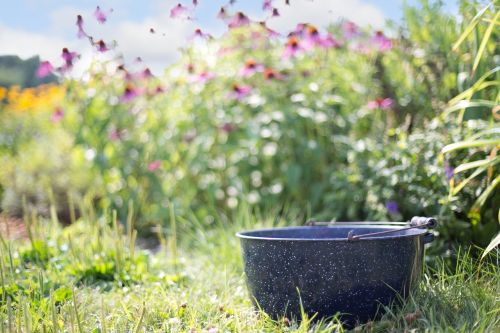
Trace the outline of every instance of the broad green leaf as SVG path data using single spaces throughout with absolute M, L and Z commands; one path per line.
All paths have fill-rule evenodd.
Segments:
M 499 145 L 500 143 L 500 138 L 495 139 L 473 140 L 462 141 L 447 145 L 442 149 L 442 153 L 445 154 L 450 152 L 456 150 L 475 147 L 480 147 L 494 145 Z
M 492 32 L 495 25 L 494 22 L 491 22 L 486 30 L 475 58 L 474 64 L 472 70 L 471 77 L 473 76 L 481 59 Z M 498 12 L 497 12 L 493 20 L 494 21 L 496 21 L 500 15 L 500 11 Z
M 454 170 L 455 173 L 459 173 L 468 170 L 483 166 L 491 166 L 495 165 L 500 162 L 500 157 L 496 156 L 498 157 L 496 157 L 492 159 L 486 159 L 465 163 L 464 163 L 456 167 Z
M 489 252 L 490 252 L 495 248 L 500 245 L 500 231 L 492 240 L 485 250 L 484 251 L 481 257 L 482 260 Z M 500 214 L 500 209 L 499 211 L 499 216 Z M 499 219 L 500 221 L 500 216 Z

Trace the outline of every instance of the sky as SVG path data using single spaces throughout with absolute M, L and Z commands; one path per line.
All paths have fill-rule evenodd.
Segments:
M 77 38 L 76 15 L 83 15 L 86 30 L 91 34 L 106 41 L 115 40 L 117 44 L 117 50 L 125 55 L 125 59 L 129 61 L 140 56 L 145 64 L 157 72 L 179 58 L 179 48 L 186 46 L 195 29 L 199 28 L 216 36 L 221 35 L 225 30 L 225 25 L 216 16 L 221 6 L 229 0 L 198 0 L 199 5 L 194 12 L 194 20 L 170 19 L 170 9 L 180 2 L 185 5 L 191 5 L 191 0 L 43 0 L 0 0 L 0 55 L 13 54 L 26 58 L 37 55 L 58 65 L 62 48 L 67 47 L 82 54 L 82 64 L 88 63 L 95 53 L 86 41 Z M 321 28 L 343 17 L 360 25 L 369 25 L 377 29 L 382 29 L 386 20 L 401 21 L 402 15 L 403 0 L 290 0 L 290 6 L 285 5 L 285 0 L 273 0 L 273 6 L 278 8 L 281 16 L 269 20 L 268 25 L 274 29 L 283 32 L 292 30 L 298 22 L 310 22 Z M 262 0 L 237 0 L 231 11 L 242 11 L 255 20 L 262 20 L 267 16 L 262 10 Z M 107 23 L 100 25 L 93 16 L 96 6 L 109 13 Z M 444 1 L 451 11 L 456 6 L 454 1 Z M 406 0 L 410 4 L 416 4 L 419 0 Z M 157 33 L 152 34 L 148 31 L 153 27 Z

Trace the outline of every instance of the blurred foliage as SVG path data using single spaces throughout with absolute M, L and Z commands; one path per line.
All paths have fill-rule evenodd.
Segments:
M 57 210 L 63 221 L 70 222 L 70 217 L 68 197 L 73 196 L 72 200 L 76 200 L 84 194 L 91 191 L 92 185 L 97 183 L 93 179 L 90 164 L 85 161 L 82 150 L 74 146 L 74 137 L 60 125 L 60 118 L 64 113 L 60 107 L 66 98 L 66 90 L 63 86 L 43 85 L 36 88 L 30 88 L 22 89 L 16 86 L 6 89 L 0 87 L 0 102 L 3 106 L 0 110 L 0 149 L 0 188 L 2 192 L 1 208 L 10 214 L 17 215 L 23 215 L 23 199 L 28 209 L 35 209 L 43 215 L 48 216 L 51 200 L 58 203 Z
M 452 52 L 452 45 L 481 8 L 473 2 L 462 2 L 460 19 L 445 12 L 440 2 L 423 1 L 419 7 L 406 7 L 402 25 L 389 27 L 390 39 L 382 33 L 358 27 L 346 21 L 331 25 L 327 31 L 318 32 L 312 25 L 302 25 L 284 42 L 283 38 L 271 38 L 268 28 L 259 24 L 233 28 L 219 40 L 197 41 L 184 52 L 180 61 L 166 70 L 163 76 L 153 77 L 147 69 L 117 64 L 117 60 L 93 63 L 82 80 L 66 79 L 64 100 L 55 102 L 46 113 L 14 115 L 11 101 L 3 103 L 0 112 L 10 120 L 2 120 L 2 153 L 7 167 L 1 182 L 4 189 L 4 207 L 30 193 L 50 188 L 61 193 L 73 191 L 94 202 L 102 211 L 117 210 L 119 219 L 124 222 L 132 206 L 142 232 L 149 232 L 152 226 L 169 223 L 170 207 L 175 207 L 180 215 L 193 216 L 206 227 L 220 214 L 230 216 L 238 206 L 245 204 L 257 211 L 300 209 L 305 217 L 339 220 L 406 220 L 416 215 L 431 215 L 440 218 L 442 239 L 475 243 L 484 247 L 498 229 L 496 213 L 498 197 L 494 192 L 484 198 L 479 215 L 470 215 L 471 209 L 499 171 L 492 167 L 482 181 L 449 195 L 449 185 L 453 186 L 464 176 L 454 168 L 465 162 L 493 154 L 482 147 L 441 155 L 442 149 L 448 143 L 465 140 L 481 129 L 491 130 L 499 119 L 484 116 L 481 108 L 463 111 L 460 121 L 451 120 L 448 101 L 485 82 L 481 77 L 498 64 L 494 31 L 485 45 L 480 62 L 474 60 L 481 46 L 480 37 L 492 22 L 497 22 L 494 5 L 478 20 L 476 38 L 466 38 Z M 471 103 L 476 97 L 498 106 L 498 86 L 493 83 L 467 97 Z M 39 156 L 31 167 L 23 166 L 31 157 Z M 486 78 L 495 82 L 495 72 Z
M 473 42 L 472 46 L 465 46 L 465 54 L 471 61 L 464 62 L 460 76 L 465 78 L 459 94 L 450 100 L 443 117 L 457 123 L 458 129 L 458 136 L 454 142 L 444 147 L 441 152 L 448 157 L 454 156 L 456 165 L 454 172 L 457 176 L 450 183 L 449 199 L 456 204 L 461 200 L 460 194 L 464 192 L 473 192 L 476 198 L 473 203 L 464 207 L 473 229 L 472 237 L 479 238 L 472 240 L 484 244 L 484 239 L 491 238 L 498 231 L 500 220 L 500 192 L 497 186 L 500 182 L 499 167 L 500 158 L 497 153 L 500 146 L 500 130 L 498 126 L 500 106 L 500 93 L 498 89 L 500 82 L 500 57 L 498 53 L 498 44 L 499 36 L 497 27 L 500 23 L 500 13 L 492 2 L 483 8 L 473 17 L 469 17 L 461 35 L 453 46 L 453 50 L 463 52 L 464 46 L 469 40 Z M 496 235 L 483 255 L 500 243 L 500 233 Z
M 40 64 L 40 60 L 38 56 L 23 60 L 17 56 L 11 55 L 0 56 L 0 87 L 20 86 L 24 88 L 29 87 L 34 87 L 42 84 L 53 83 L 57 81 L 57 77 L 52 74 L 42 78 L 37 77 L 36 72 Z

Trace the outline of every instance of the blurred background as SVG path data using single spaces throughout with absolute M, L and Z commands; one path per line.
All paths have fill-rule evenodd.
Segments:
M 245 212 L 259 216 L 286 216 L 290 224 L 302 224 L 308 219 L 346 221 L 407 221 L 413 216 L 434 216 L 440 220 L 438 245 L 432 250 L 445 255 L 459 243 L 486 247 L 499 232 L 500 202 L 498 169 L 500 137 L 498 26 L 500 21 L 496 2 L 480 1 L 298 1 L 114 1 L 21 1 L 3 3 L 0 20 L 0 189 L 2 233 L 22 227 L 19 218 L 34 214 L 54 218 L 63 224 L 95 219 L 115 212 L 122 223 L 133 213 L 140 237 L 150 237 L 157 229 L 170 230 L 170 216 L 184 216 L 184 229 L 211 228 L 217 220 L 232 224 Z

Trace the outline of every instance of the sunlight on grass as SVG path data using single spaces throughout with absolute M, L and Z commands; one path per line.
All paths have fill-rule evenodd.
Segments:
M 233 226 L 195 233 L 179 230 L 182 235 L 175 258 L 170 244 L 166 247 L 158 245 L 151 250 L 137 248 L 133 257 L 126 233 L 121 226 L 113 226 L 112 217 L 95 221 L 80 221 L 65 229 L 44 220 L 36 221 L 31 227 L 32 241 L 13 241 L 2 239 L 0 258 L 1 279 L 0 332 L 14 332 L 13 326 L 27 332 L 41 331 L 50 332 L 105 332 L 118 331 L 151 332 L 178 331 L 205 332 L 236 331 L 240 332 L 261 331 L 335 332 L 344 330 L 336 320 L 318 322 L 306 320 L 295 322 L 285 318 L 275 322 L 253 307 L 247 294 L 240 258 L 239 245 L 234 232 L 249 225 L 271 225 L 281 223 L 272 219 L 264 219 L 259 223 L 246 212 L 241 212 L 239 221 Z M 500 275 L 493 254 L 481 264 L 462 251 L 457 255 L 455 267 L 445 263 L 438 258 L 433 258 L 431 267 L 427 267 L 419 287 L 402 306 L 388 308 L 380 320 L 359 326 L 356 331 L 378 332 L 397 331 L 416 328 L 421 329 L 459 331 L 491 331 L 500 324 L 496 298 L 500 290 Z

